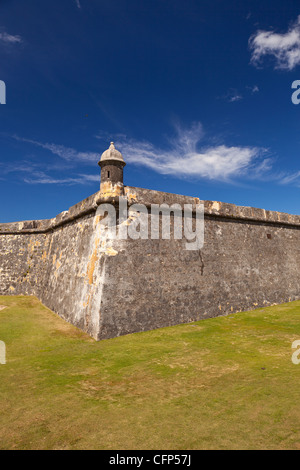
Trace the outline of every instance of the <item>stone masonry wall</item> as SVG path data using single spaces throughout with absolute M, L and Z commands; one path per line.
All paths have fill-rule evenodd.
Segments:
M 106 195 L 96 193 L 53 219 L 42 221 L 31 221 L 0 225 L 0 295 L 32 294 L 37 296 L 43 303 L 62 317 L 87 332 L 97 340 L 135 332 L 192 321 L 300 298 L 300 277 L 298 267 L 300 260 L 300 217 L 286 214 L 204 200 L 205 212 L 205 241 L 202 250 L 189 251 L 185 249 L 185 240 L 150 240 L 110 240 L 95 211 L 102 202 L 118 203 L 118 196 L 108 191 Z M 136 188 L 124 187 L 129 204 L 140 203 L 148 207 L 152 204 L 197 204 L 199 199 Z M 126 224 L 130 224 L 138 215 L 132 212 Z

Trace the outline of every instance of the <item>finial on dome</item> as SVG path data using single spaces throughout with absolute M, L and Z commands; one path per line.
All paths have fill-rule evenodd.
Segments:
M 115 142 L 110 142 L 110 146 L 102 155 L 99 164 L 101 166 L 100 164 L 105 161 L 110 161 L 108 160 L 114 161 L 118 161 L 124 164 L 125 167 L 125 163 L 121 153 L 115 148 L 114 143 Z

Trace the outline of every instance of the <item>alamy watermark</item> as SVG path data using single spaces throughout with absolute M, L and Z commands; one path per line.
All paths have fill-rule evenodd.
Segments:
M 5 365 L 6 363 L 6 346 L 4 342 L 2 341 L 0 341 L 0 365 Z
M 294 80 L 292 84 L 292 89 L 294 89 L 297 91 L 294 91 L 291 97 L 292 103 L 296 105 L 298 105 L 300 102 L 300 80 Z
M 300 363 L 300 340 L 297 340 L 292 343 L 292 349 L 296 349 L 296 350 L 292 355 L 292 363 L 296 365 L 299 365 Z
M 107 203 L 99 205 L 95 215 L 99 217 L 100 222 L 107 230 L 107 237 L 110 239 L 124 240 L 129 238 L 134 240 L 141 239 L 145 240 L 149 238 L 153 240 L 157 239 L 170 240 L 172 235 L 175 240 L 186 239 L 185 246 L 186 250 L 198 250 L 202 248 L 204 244 L 204 204 L 199 204 L 195 205 L 189 204 L 179 205 L 181 204 L 151 204 L 150 207 L 142 204 L 133 204 L 128 208 L 128 201 L 126 197 L 120 197 L 117 211 L 115 205 Z M 171 230 L 173 220 L 173 231 Z
M 4 81 L 0 80 L 0 104 L 6 104 L 6 86 Z

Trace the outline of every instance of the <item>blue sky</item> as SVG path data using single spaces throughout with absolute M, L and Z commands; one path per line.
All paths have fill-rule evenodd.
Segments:
M 6 104 L 0 104 L 0 170 L 1 222 L 32 219 L 50 218 L 98 190 L 100 182 L 98 160 L 112 139 L 127 163 L 125 170 L 125 184 L 244 205 L 299 214 L 300 178 L 299 152 L 300 148 L 300 105 L 292 104 L 292 83 L 300 78 L 300 8 L 294 0 L 271 1 L 165 0 L 53 0 L 49 2 L 37 0 L 0 0 L 0 79 L 6 83 Z

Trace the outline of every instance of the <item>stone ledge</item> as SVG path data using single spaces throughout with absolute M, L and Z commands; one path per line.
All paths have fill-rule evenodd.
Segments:
M 250 207 L 238 206 L 232 204 L 215 201 L 202 201 L 198 198 L 140 188 L 125 186 L 124 188 L 128 201 L 129 205 L 136 204 L 143 204 L 149 207 L 153 204 L 178 204 L 182 206 L 185 204 L 192 204 L 194 210 L 201 201 L 204 205 L 204 212 L 205 216 L 218 218 L 269 224 L 273 224 L 285 226 L 300 226 L 300 216 L 290 214 Z M 107 203 L 118 204 L 118 195 L 111 194 L 106 198 L 101 195 L 99 191 L 73 206 L 67 211 L 62 212 L 52 219 L 26 221 L 0 224 L 0 235 L 40 233 L 46 233 L 52 231 L 77 219 L 94 212 L 101 203 Z

